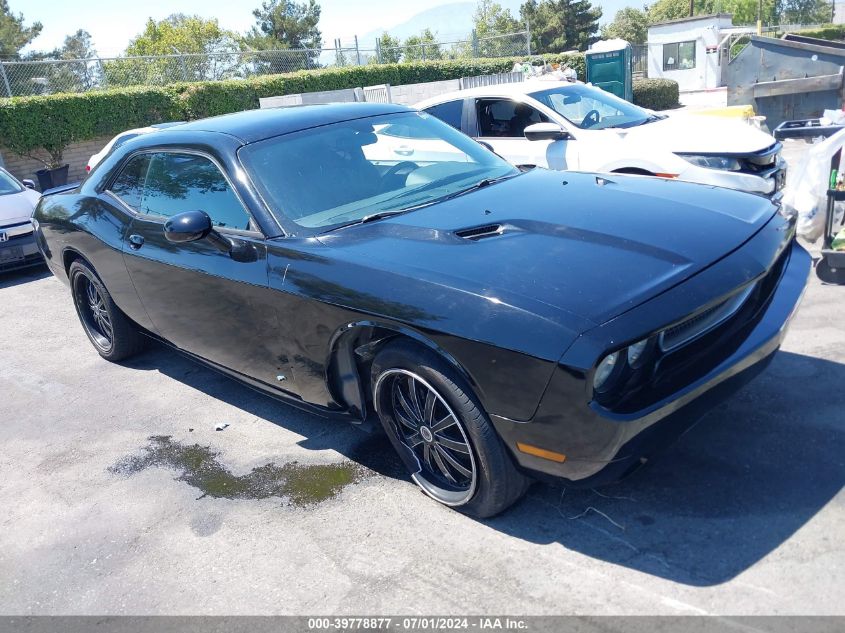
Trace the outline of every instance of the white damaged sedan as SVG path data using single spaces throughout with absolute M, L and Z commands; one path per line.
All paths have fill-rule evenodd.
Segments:
M 516 165 L 534 165 L 551 169 L 642 174 L 718 186 L 779 198 L 785 182 L 786 164 L 781 155 L 781 145 L 769 134 L 739 121 L 684 113 L 659 114 L 639 107 L 598 88 L 581 83 L 530 80 L 525 82 L 482 87 L 445 94 L 416 104 L 417 108 L 437 117 L 492 148 L 495 152 Z

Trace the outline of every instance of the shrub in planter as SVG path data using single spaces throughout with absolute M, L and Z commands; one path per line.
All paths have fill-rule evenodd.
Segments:
M 662 110 L 675 108 L 679 107 L 679 87 L 677 81 L 666 79 L 640 79 L 633 82 L 633 99 L 634 103 L 642 107 L 654 110 Z
M 46 167 L 35 172 L 39 185 L 40 190 L 43 192 L 49 189 L 67 184 L 69 165 L 65 164 L 54 167 Z

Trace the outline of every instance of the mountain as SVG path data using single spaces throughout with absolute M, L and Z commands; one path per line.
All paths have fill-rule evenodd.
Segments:
M 434 7 L 421 12 L 402 23 L 373 30 L 359 37 L 359 45 L 369 48 L 373 47 L 376 40 L 386 31 L 392 36 L 404 41 L 408 36 L 416 35 L 428 28 L 437 34 L 437 40 L 454 38 L 463 39 L 473 30 L 473 16 L 476 6 L 475 2 L 457 2 Z
M 363 48 L 371 48 L 375 46 L 375 42 L 385 30 L 392 36 L 403 40 L 410 36 L 418 34 L 427 28 L 436 33 L 438 41 L 445 41 L 466 39 L 473 28 L 473 16 L 476 6 L 476 2 L 464 1 L 441 5 L 422 11 L 402 23 L 375 29 L 359 37 L 359 45 Z M 641 8 L 643 3 L 635 0 L 605 0 L 593 3 L 602 7 L 603 13 L 600 24 L 611 22 L 618 10 L 630 6 Z M 518 19 L 523 0 L 499 0 L 499 4 L 508 9 Z

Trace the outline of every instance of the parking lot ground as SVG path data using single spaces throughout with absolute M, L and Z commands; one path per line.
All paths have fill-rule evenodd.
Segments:
M 250 390 L 159 345 L 125 365 L 100 360 L 78 324 L 66 286 L 41 269 L 0 278 L 0 611 L 4 614 L 330 614 L 565 613 L 610 614 L 845 614 L 845 494 L 845 419 L 842 402 L 845 371 L 845 287 L 824 286 L 813 276 L 783 348 L 763 375 L 709 415 L 661 458 L 619 485 L 592 491 L 538 483 L 517 506 L 493 520 L 475 521 L 430 501 L 409 482 L 382 436 L 306 414 Z

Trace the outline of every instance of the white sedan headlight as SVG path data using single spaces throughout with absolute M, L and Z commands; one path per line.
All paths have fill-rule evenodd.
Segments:
M 685 160 L 697 166 L 712 169 L 727 171 L 740 171 L 742 167 L 740 161 L 736 158 L 725 156 L 699 155 L 685 154 L 678 154 Z

